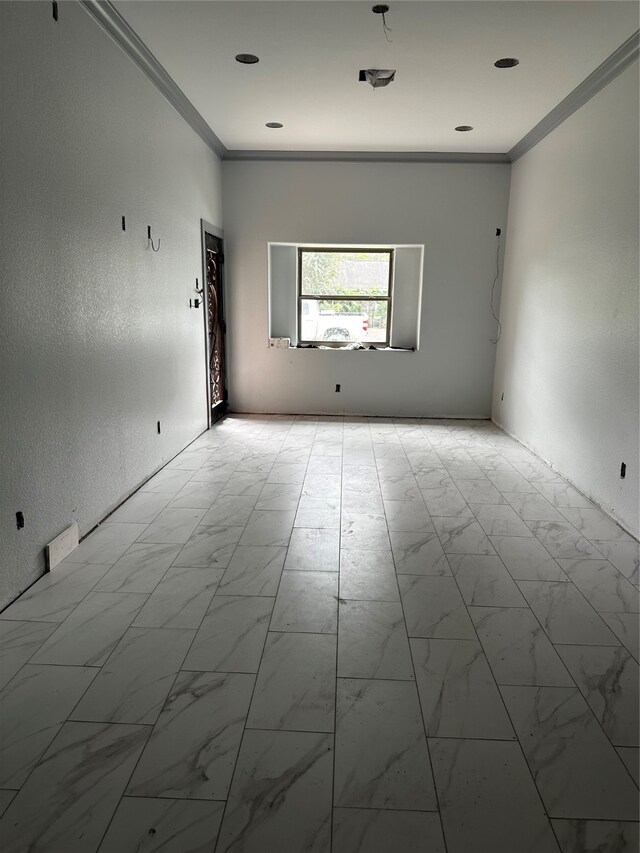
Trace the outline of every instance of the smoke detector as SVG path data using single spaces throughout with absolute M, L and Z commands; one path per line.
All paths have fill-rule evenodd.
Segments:
M 359 82 L 367 82 L 374 88 L 379 88 L 389 85 L 395 78 L 396 70 L 382 69 L 368 69 L 359 71 Z

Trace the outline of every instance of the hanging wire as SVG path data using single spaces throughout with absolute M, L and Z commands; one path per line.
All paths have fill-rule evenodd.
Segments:
M 148 240 L 151 247 L 154 252 L 158 252 L 160 249 L 160 238 L 158 238 L 158 244 L 157 249 L 154 245 L 153 239 L 149 236 Z
M 382 12 L 383 31 L 387 42 L 392 43 L 392 39 L 389 38 L 388 33 L 392 32 L 391 28 L 389 28 L 386 22 L 385 12 Z
M 496 315 L 494 305 L 494 297 L 496 285 L 500 274 L 499 265 L 500 241 L 500 235 L 497 239 L 496 260 L 496 274 L 492 284 L 490 303 L 491 314 L 497 323 L 497 335 L 495 339 L 490 339 L 491 343 L 496 344 L 500 339 L 502 330 L 500 321 L 498 316 Z

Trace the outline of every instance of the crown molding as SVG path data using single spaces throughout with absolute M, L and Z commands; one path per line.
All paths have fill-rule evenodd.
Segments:
M 214 153 L 221 157 L 225 155 L 226 149 L 201 115 L 156 58 L 137 35 L 109 0 L 79 0 L 85 9 L 127 54 L 145 74 L 182 117 L 210 148 Z
M 586 103 L 637 60 L 640 54 L 640 31 L 636 31 L 581 83 L 521 139 L 509 152 L 510 159 L 513 163 L 530 150 L 546 136 Z
M 485 163 L 511 163 L 508 154 L 502 153 L 420 152 L 333 151 L 265 150 L 227 150 L 222 158 L 226 161 L 282 161 L 293 162 L 398 163 L 456 163 L 460 164 Z

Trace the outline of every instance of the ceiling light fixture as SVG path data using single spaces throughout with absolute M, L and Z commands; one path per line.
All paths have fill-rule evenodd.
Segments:
M 273 129 L 278 129 L 283 127 L 283 124 L 279 122 L 266 122 L 266 127 Z
M 383 26 L 383 30 L 385 37 L 388 42 L 392 42 L 388 35 L 391 31 L 387 24 L 385 15 L 389 10 L 389 6 L 386 4 L 377 4 L 372 7 L 372 12 L 375 14 L 380 14 L 382 17 Z
M 498 60 L 494 63 L 495 67 L 500 68 L 511 68 L 516 66 L 519 64 L 519 60 L 516 58 L 503 58 Z
M 242 64 L 255 64 L 259 62 L 259 57 L 255 55 L 246 53 L 241 53 L 235 56 L 236 61 Z
M 459 132 L 468 132 L 473 130 L 474 128 L 471 126 L 465 125 L 461 125 L 456 127 L 455 126 L 455 130 Z
M 385 87 L 395 79 L 396 70 L 384 69 L 367 69 L 359 71 L 359 82 L 367 82 L 374 88 Z

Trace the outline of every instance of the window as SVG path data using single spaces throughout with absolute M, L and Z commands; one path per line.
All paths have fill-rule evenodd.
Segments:
M 367 345 L 389 346 L 394 249 L 364 249 L 302 248 L 298 250 L 298 332 L 300 343 L 335 346 L 358 342 Z

